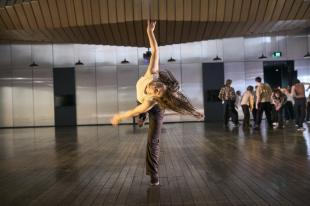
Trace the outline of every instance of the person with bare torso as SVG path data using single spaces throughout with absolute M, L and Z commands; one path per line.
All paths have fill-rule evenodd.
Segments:
M 298 79 L 294 81 L 294 85 L 292 87 L 291 94 L 293 95 L 295 103 L 294 107 L 295 111 L 296 123 L 298 127 L 297 130 L 300 131 L 304 131 L 303 124 L 305 118 L 306 108 L 305 88 L 305 87 L 303 83 L 301 83 Z

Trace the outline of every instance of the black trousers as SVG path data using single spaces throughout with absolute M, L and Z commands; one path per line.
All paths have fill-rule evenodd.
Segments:
M 277 118 L 277 121 L 279 125 L 278 124 L 279 128 L 281 126 L 283 126 L 283 115 L 284 107 L 283 106 L 277 111 L 275 110 Z
M 272 104 L 271 106 L 270 102 L 260 102 L 262 103 L 258 103 L 258 105 L 256 117 L 256 122 L 255 120 L 256 126 L 259 126 L 261 123 L 263 113 L 264 111 L 267 119 L 267 121 L 269 126 L 272 127 L 272 120 L 271 116 Z
M 310 121 L 310 102 L 307 102 L 307 113 L 306 120 L 309 121 Z
M 287 101 L 284 106 L 285 115 L 285 119 L 288 120 L 293 120 L 294 118 L 294 109 L 293 105 L 291 101 Z
M 257 115 L 257 110 L 255 106 L 252 111 L 253 119 L 255 123 L 256 120 L 256 115 L 257 117 L 256 113 Z
M 235 101 L 231 100 L 225 100 L 224 105 L 224 124 L 227 125 L 230 117 L 231 117 L 234 124 L 238 124 L 238 114 L 235 108 Z
M 241 105 L 244 115 L 243 126 L 245 127 L 249 127 L 250 125 L 250 110 L 248 105 Z
M 149 124 L 148 135 L 146 153 L 146 174 L 152 176 L 150 177 L 154 177 L 158 178 L 159 163 L 160 145 L 159 136 L 160 138 L 161 128 L 163 123 L 164 111 L 157 105 L 156 105 L 148 112 L 149 114 Z
M 306 107 L 305 109 L 306 105 L 306 98 L 295 98 L 295 106 L 294 104 L 295 113 L 296 125 L 297 123 L 298 127 L 302 127 L 303 123 L 305 119 Z
M 278 122 L 278 115 L 276 109 L 275 110 L 275 105 L 273 104 L 271 104 L 271 118 L 272 122 Z

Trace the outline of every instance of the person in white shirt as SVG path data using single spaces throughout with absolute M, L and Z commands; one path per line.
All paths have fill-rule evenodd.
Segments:
M 235 106 L 237 109 L 241 106 L 241 91 L 237 90 L 239 91 L 236 91 L 236 95 Z
M 244 92 L 241 98 L 241 103 L 240 103 L 244 114 L 243 127 L 245 128 L 249 128 L 251 126 L 250 123 L 250 111 L 252 111 L 254 106 L 254 101 L 253 86 L 248 86 L 247 89 L 248 90 Z
M 181 114 L 192 115 L 198 118 L 202 118 L 203 114 L 199 113 L 186 97 L 179 90 L 179 84 L 170 71 L 159 71 L 159 51 L 156 39 L 154 33 L 156 22 L 152 21 L 148 21 L 147 29 L 147 33 L 151 48 L 152 54 L 147 70 L 144 75 L 138 80 L 136 85 L 137 95 L 137 99 L 141 104 L 132 109 L 122 113 L 116 114 L 114 116 L 111 120 L 112 125 L 118 125 L 122 120 L 137 116 L 142 113 L 148 112 L 149 116 L 149 127 L 147 145 L 146 168 L 146 174 L 151 177 L 150 185 L 159 185 L 159 178 L 158 174 L 159 166 L 159 155 L 160 151 L 159 142 L 159 138 L 164 115 L 164 109 L 169 109 Z
M 294 106 L 294 101 L 293 97 L 290 93 L 291 89 L 289 85 L 288 87 L 283 89 L 283 93 L 287 96 L 287 100 L 284 106 L 284 116 L 286 121 L 290 121 L 294 120 L 294 109 L 293 104 Z

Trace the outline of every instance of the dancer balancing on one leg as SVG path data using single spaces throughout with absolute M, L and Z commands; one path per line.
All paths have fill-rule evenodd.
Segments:
M 159 178 L 158 174 L 159 166 L 159 138 L 164 115 L 164 109 L 169 109 L 181 114 L 188 115 L 192 115 L 197 118 L 201 118 L 204 116 L 197 111 L 187 98 L 179 90 L 179 83 L 169 71 L 159 71 L 159 54 L 157 42 L 154 35 L 154 31 L 156 22 L 148 20 L 147 33 L 152 53 L 147 70 L 144 75 L 137 82 L 136 87 L 138 100 L 141 104 L 132 109 L 125 112 L 114 115 L 111 121 L 112 125 L 117 125 L 123 120 L 132 117 L 137 116 L 142 113 L 147 112 L 149 113 L 149 123 L 146 158 L 146 174 L 151 177 L 150 185 L 159 185 Z

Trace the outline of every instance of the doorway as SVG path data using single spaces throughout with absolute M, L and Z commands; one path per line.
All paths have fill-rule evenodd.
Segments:
M 203 71 L 203 87 L 204 101 L 204 105 L 205 121 L 209 122 L 218 121 L 223 121 L 223 115 L 224 113 L 223 106 L 220 99 L 218 97 L 219 92 L 224 83 L 224 63 L 220 62 L 222 63 L 203 63 L 203 67 L 202 65 Z
M 291 61 L 267 61 L 263 62 L 264 74 L 264 82 L 268 83 L 271 87 L 273 89 L 279 87 L 283 88 L 288 86 L 292 86 L 293 82 L 293 80 L 297 78 L 297 71 L 295 71 L 294 66 L 294 61 L 290 60 Z
M 76 126 L 76 99 L 75 90 L 76 92 L 75 85 L 75 68 L 54 68 L 53 71 L 54 93 L 54 98 L 55 126 Z

